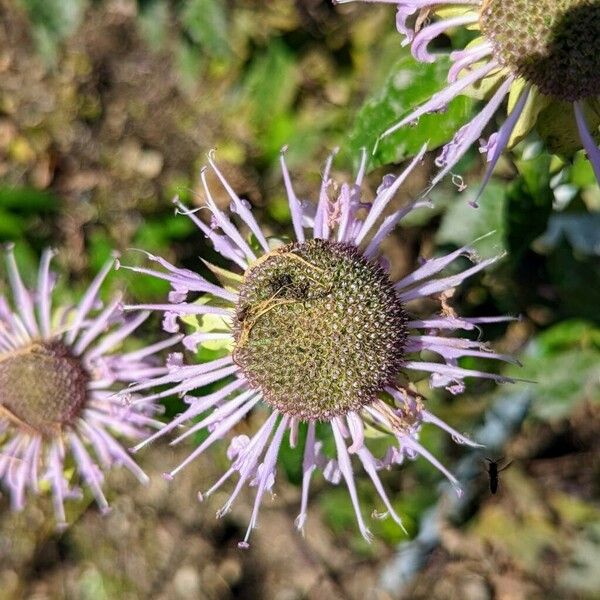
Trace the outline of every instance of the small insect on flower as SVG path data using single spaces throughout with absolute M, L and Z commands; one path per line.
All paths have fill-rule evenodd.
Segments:
M 106 307 L 99 306 L 98 295 L 100 288 L 114 261 L 108 261 L 75 307 L 63 306 L 52 308 L 52 298 L 55 279 L 49 267 L 54 252 L 46 250 L 41 259 L 36 290 L 25 288 L 10 245 L 6 252 L 8 276 L 12 293 L 12 303 L 0 295 L 0 484 L 9 492 L 13 509 L 20 510 L 25 506 L 27 490 L 36 493 L 49 488 L 52 493 L 55 515 L 59 526 L 66 525 L 64 500 L 81 495 L 77 485 L 80 481 L 87 486 L 101 509 L 106 511 L 108 504 L 102 490 L 103 472 L 113 465 L 124 465 L 143 483 L 146 476 L 116 438 L 139 439 L 161 424 L 154 417 L 160 407 L 144 399 L 128 402 L 129 395 L 117 393 L 133 381 L 164 374 L 167 370 L 153 359 L 156 352 L 175 343 L 178 337 L 130 352 L 119 352 L 119 347 L 147 317 L 149 313 L 139 313 L 125 319 L 120 311 L 121 296 L 117 295 Z M 74 465 L 75 475 L 69 475 Z
M 483 343 L 463 337 L 450 337 L 447 333 L 477 330 L 482 323 L 508 320 L 502 317 L 466 319 L 456 316 L 446 304 L 439 314 L 416 317 L 410 312 L 416 301 L 439 297 L 498 259 L 476 261 L 473 249 L 465 246 L 450 254 L 428 260 L 397 282 L 391 279 L 380 254 L 380 244 L 406 214 L 429 203 L 421 199 L 389 212 L 389 203 L 426 152 L 424 147 L 399 177 L 386 177 L 371 204 L 361 200 L 361 188 L 366 162 L 365 152 L 355 182 L 337 187 L 334 199 L 329 199 L 331 156 L 326 165 L 317 205 L 298 201 L 282 152 L 281 164 L 296 240 L 285 244 L 266 237 L 246 202 L 235 193 L 209 154 L 209 164 L 231 199 L 234 218 L 216 206 L 204 172 L 200 175 L 206 202 L 216 226 L 210 227 L 176 201 L 179 212 L 187 214 L 223 256 L 235 263 L 242 273 L 214 271 L 225 283 L 221 288 L 199 274 L 173 265 L 159 257 L 147 255 L 163 269 L 128 268 L 170 281 L 177 302 L 125 308 L 163 310 L 165 330 L 176 332 L 181 324 L 199 320 L 197 329 L 184 337 L 183 344 L 193 351 L 198 344 L 223 342 L 224 356 L 208 362 L 183 365 L 180 360 L 172 360 L 169 374 L 132 387 L 137 394 L 163 384 L 170 388 L 147 396 L 150 401 L 176 393 L 184 395 L 189 407 L 162 430 L 138 445 L 137 449 L 188 422 L 191 426 L 172 442 L 177 443 L 202 430 L 208 435 L 179 466 L 166 475 L 170 480 L 219 439 L 233 433 L 227 454 L 232 466 L 202 497 L 212 494 L 235 475 L 239 477 L 232 494 L 218 514 L 227 513 L 245 484 L 257 487 L 249 528 L 240 547 L 246 547 L 265 494 L 273 489 L 282 439 L 288 433 L 291 447 L 304 446 L 302 491 L 297 526 L 302 531 L 306 520 L 310 483 L 317 469 L 332 484 L 345 480 L 362 536 L 371 539 L 359 505 L 352 464 L 354 456 L 374 485 L 387 514 L 402 526 L 379 477 L 380 471 L 422 455 L 441 471 L 459 492 L 458 480 L 418 441 L 420 428 L 428 422 L 448 432 L 459 443 L 478 446 L 427 411 L 423 399 L 408 382 L 410 372 L 429 373 L 431 386 L 462 392 L 465 378 L 482 378 L 503 382 L 511 380 L 496 374 L 460 367 L 459 358 L 469 356 L 516 362 L 510 357 L 495 353 Z M 252 412 L 266 415 L 254 436 L 234 435 L 235 427 Z M 378 457 L 372 452 L 370 438 L 388 439 L 388 451 Z M 443 276 L 444 269 L 466 257 L 476 263 Z M 222 388 L 201 397 L 188 394 L 216 381 Z M 260 249 L 251 247 L 242 232 L 245 228 L 252 233 Z M 185 302 L 185 293 L 205 294 L 199 302 Z M 420 358 L 422 350 L 439 356 L 439 361 Z M 203 327 L 208 317 L 212 327 Z
M 489 487 L 491 494 L 495 495 L 497 493 L 499 485 L 499 473 L 507 468 L 513 463 L 510 461 L 501 467 L 501 463 L 506 459 L 503 457 L 497 460 L 489 459 L 491 458 L 486 457 L 486 461 L 488 462 L 487 471 L 489 479 Z
M 448 85 L 383 133 L 386 136 L 416 121 L 423 115 L 444 110 L 453 99 L 461 94 L 484 96 L 487 103 L 474 118 L 459 130 L 451 141 L 445 145 L 436 163 L 440 170 L 431 183 L 432 187 L 452 170 L 469 148 L 480 140 L 485 128 L 507 99 L 507 117 L 500 129 L 481 144 L 480 150 L 487 155 L 488 166 L 482 188 L 486 185 L 503 151 L 517 143 L 535 126 L 552 152 L 569 157 L 577 150 L 584 148 L 600 182 L 600 150 L 597 145 L 600 120 L 600 0 L 358 0 L 363 2 L 397 4 L 397 29 L 404 37 L 404 45 L 410 45 L 414 57 L 421 62 L 434 62 L 439 55 L 430 52 L 429 45 L 437 37 L 456 28 L 467 28 L 481 35 L 450 55 L 452 65 L 448 72 Z M 355 0 L 336 0 L 340 4 Z M 428 21 L 423 20 L 424 10 Z

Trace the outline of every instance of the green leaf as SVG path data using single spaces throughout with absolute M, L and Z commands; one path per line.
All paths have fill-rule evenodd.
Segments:
M 24 226 L 23 219 L 3 210 L 0 209 L 0 239 L 7 240 L 12 240 L 20 238 L 23 234 Z
M 552 101 L 539 115 L 536 128 L 542 138 L 551 152 L 561 156 L 570 157 L 576 152 L 581 149 L 582 145 L 571 104 L 567 102 Z M 585 117 L 591 132 L 597 132 L 600 125 L 600 115 L 590 106 L 584 104 Z
M 564 238 L 558 246 L 547 259 L 547 268 L 552 285 L 559 301 L 558 306 L 563 315 L 585 318 L 600 324 L 600 314 L 598 310 L 600 303 L 600 261 L 597 256 L 585 256 L 575 251 Z
M 140 11 L 138 17 L 138 24 L 144 37 L 151 47 L 156 49 L 163 48 L 169 37 L 169 8 L 167 4 L 153 0 L 138 0 Z
M 391 163 L 396 163 L 417 153 L 425 142 L 431 150 L 449 141 L 457 131 L 469 119 L 474 101 L 466 96 L 460 96 L 451 102 L 444 114 L 435 114 L 422 116 L 414 127 L 408 126 L 378 141 L 379 136 L 408 113 L 427 100 L 446 85 L 446 78 L 450 62 L 447 57 L 440 57 L 435 63 L 429 64 L 418 63 L 408 53 L 395 63 L 382 90 L 366 102 L 356 118 L 354 127 L 344 148 L 345 153 L 353 157 L 358 156 L 362 148 L 366 148 L 370 155 L 370 168 Z
M 281 40 L 273 39 L 266 50 L 254 59 L 249 68 L 244 87 L 246 92 L 252 119 L 257 126 L 272 129 L 275 122 L 278 126 L 283 126 L 280 122 L 282 116 L 288 112 L 296 93 L 298 81 L 297 65 L 293 54 Z
M 476 249 L 482 258 L 493 257 L 505 251 L 505 221 L 504 216 L 506 199 L 503 187 L 499 182 L 491 181 L 486 187 L 479 201 L 479 208 L 474 208 L 469 204 L 469 200 L 474 199 L 478 190 L 475 188 L 467 192 L 452 203 L 444 215 L 436 238 L 437 244 L 453 244 L 457 246 L 470 245 L 477 239 Z
M 227 57 L 230 51 L 228 41 L 228 27 L 224 3 L 217 0 L 192 0 L 187 2 L 181 16 L 183 28 L 194 43 L 199 45 L 206 53 L 219 58 Z
M 549 329 L 532 340 L 521 358 L 523 364 L 523 368 L 509 367 L 506 375 L 532 380 L 537 383 L 523 383 L 517 385 L 526 387 L 532 396 L 533 403 L 530 413 L 545 421 L 567 417 L 579 403 L 591 400 L 600 401 L 600 329 L 588 322 L 576 320 L 564 322 Z
M 571 183 L 581 188 L 591 186 L 595 186 L 597 182 L 592 165 L 583 152 L 579 152 L 575 155 L 571 169 L 570 178 Z
M 8 209 L 12 211 L 24 213 L 55 212 L 60 208 L 60 202 L 58 198 L 51 193 L 33 188 L 25 187 L 20 188 L 10 187 L 0 187 L 0 208 Z
M 535 253 L 531 250 L 533 241 L 544 232 L 549 217 L 552 212 L 553 193 L 550 187 L 550 167 L 551 157 L 546 152 L 529 159 L 521 159 L 516 161 L 516 165 L 519 171 L 519 177 L 512 182 L 508 189 L 506 196 L 505 238 L 509 253 L 508 259 L 516 275 L 523 283 L 518 285 L 518 296 L 528 296 L 534 294 L 529 284 L 535 276 Z
M 41 56 L 50 64 L 54 64 L 58 44 L 75 30 L 82 18 L 87 4 L 86 0 L 21 0 L 20 4 L 25 8 L 32 23 L 34 36 Z
M 551 215 L 546 233 L 536 241 L 536 247 L 545 253 L 555 249 L 563 239 L 568 241 L 574 251 L 586 256 L 600 256 L 600 214 L 580 213 L 560 213 Z
M 293 449 L 289 442 L 289 436 L 284 436 L 280 449 L 278 459 L 282 466 L 289 481 L 298 487 L 302 482 L 303 468 L 303 458 L 306 440 L 307 428 L 306 423 L 299 423 L 297 444 Z

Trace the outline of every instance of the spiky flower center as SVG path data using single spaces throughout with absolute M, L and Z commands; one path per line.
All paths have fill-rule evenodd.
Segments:
M 537 86 L 543 94 L 560 100 L 573 101 L 598 96 L 600 91 L 600 0 L 485 0 L 480 17 L 480 25 L 485 36 L 492 44 L 496 59 L 516 74 Z
M 405 313 L 388 277 L 380 267 L 364 258 L 353 246 L 320 240 L 282 246 L 260 259 L 246 273 L 236 311 L 234 358 L 251 384 L 260 389 L 266 401 L 284 413 L 304 419 L 324 420 L 356 410 L 373 401 L 386 384 L 391 383 L 402 363 L 406 338 Z
M 49 436 L 60 432 L 61 428 L 74 422 L 84 406 L 87 398 L 87 385 L 90 378 L 79 359 L 73 356 L 65 344 L 57 340 L 37 341 L 19 350 L 0 355 L 0 415 L 27 430 Z

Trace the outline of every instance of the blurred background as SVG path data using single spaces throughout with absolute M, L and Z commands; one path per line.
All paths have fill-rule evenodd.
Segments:
M 191 450 L 156 444 L 138 456 L 153 481 L 140 488 L 126 472 L 112 472 L 107 489 L 114 510 L 103 518 L 91 502 L 69 505 L 72 526 L 62 534 L 54 531 L 48 499 L 34 500 L 22 514 L 11 514 L 6 497 L 0 498 L 0 599 L 265 599 L 269 600 L 383 598 L 489 600 L 600 599 L 600 193 L 586 159 L 580 153 L 567 163 L 549 155 L 533 134 L 504 159 L 476 211 L 467 204 L 483 172 L 476 150 L 460 164 L 468 189 L 460 194 L 450 180 L 433 193 L 436 208 L 421 211 L 385 242 L 394 277 L 406 273 L 420 257 L 453 249 L 494 231 L 476 245 L 482 257 L 507 252 L 491 270 L 465 284 L 451 300 L 459 313 L 470 316 L 504 314 L 521 317 L 513 323 L 486 327 L 484 334 L 502 352 L 518 354 L 524 366 L 504 368 L 504 373 L 537 382 L 498 387 L 476 382 L 463 396 L 429 395 L 430 409 L 457 429 L 488 445 L 484 454 L 459 446 L 431 427 L 423 429 L 422 442 L 457 473 L 467 492 L 459 501 L 424 459 L 383 474 L 393 502 L 406 523 L 408 537 L 390 521 L 371 521 L 376 540 L 370 546 L 360 539 L 346 490 L 319 482 L 315 487 L 305 538 L 296 533 L 292 522 L 298 511 L 300 455 L 284 447 L 275 500 L 264 505 L 250 552 L 237 549 L 251 509 L 249 493 L 222 521 L 213 516 L 224 499 L 218 495 L 201 505 L 195 498 L 227 465 L 223 447 L 201 459 L 169 485 L 160 477 Z M 372 151 L 379 133 L 442 85 L 447 64 L 417 65 L 402 47 L 394 26 L 394 6 L 356 4 L 336 8 L 324 0 L 0 0 L 0 242 L 14 241 L 25 278 L 33 282 L 40 251 L 48 245 L 58 248 L 59 295 L 74 297 L 115 249 L 132 265 L 143 259 L 130 248 L 143 248 L 188 268 L 200 269 L 199 256 L 219 261 L 189 219 L 175 215 L 171 200 L 177 193 L 187 205 L 199 204 L 198 173 L 211 147 L 235 190 L 251 201 L 271 234 L 288 231 L 290 222 L 278 165 L 280 148 L 285 145 L 298 196 L 315 198 L 325 157 L 338 146 L 334 176 L 351 178 L 363 146 Z M 394 172 L 427 140 L 432 150 L 447 141 L 472 112 L 474 101 L 461 97 L 443 114 L 424 118 L 380 144 L 370 159 L 366 195 L 372 194 L 385 172 Z M 104 294 L 123 287 L 132 301 L 160 300 L 167 291 L 161 282 L 119 271 L 111 276 Z M 405 185 L 399 204 L 417 196 L 433 171 L 433 152 Z M 484 455 L 514 461 L 502 474 L 499 493 L 490 495 Z M 371 485 L 358 478 L 364 510 L 377 504 Z M 145 334 L 152 340 L 160 319 L 149 322 Z M 168 414 L 181 409 L 175 398 L 167 403 Z

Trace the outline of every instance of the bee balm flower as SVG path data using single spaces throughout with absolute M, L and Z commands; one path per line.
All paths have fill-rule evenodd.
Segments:
M 462 27 L 479 32 L 479 36 L 464 48 L 453 52 L 450 56 L 453 62 L 448 74 L 448 86 L 385 132 L 385 136 L 429 113 L 442 110 L 459 94 L 471 92 L 475 86 L 487 91 L 485 106 L 444 148 L 437 160 L 440 171 L 432 182 L 432 187 L 453 168 L 469 147 L 479 140 L 486 126 L 508 98 L 508 113 L 504 124 L 481 147 L 489 163 L 484 183 L 488 180 L 503 150 L 520 139 L 538 122 L 553 151 L 569 154 L 583 146 L 600 182 L 600 151 L 597 145 L 600 118 L 597 108 L 597 99 L 600 93 L 600 1 L 589 0 L 361 0 L 397 5 L 397 26 L 419 61 L 432 63 L 437 56 L 429 50 L 429 43 L 443 33 Z M 580 142 L 576 140 L 571 130 L 578 130 Z
M 237 264 L 238 273 L 217 272 L 226 282 L 223 288 L 188 270 L 178 268 L 161 258 L 149 255 L 162 269 L 131 268 L 170 281 L 172 288 L 171 303 L 138 307 L 164 311 L 166 330 L 176 331 L 180 319 L 209 318 L 220 323 L 209 332 L 200 330 L 183 338 L 187 348 L 218 339 L 230 341 L 230 354 L 207 363 L 183 365 L 180 354 L 172 357 L 170 374 L 132 387 L 137 392 L 162 384 L 170 387 L 148 397 L 153 400 L 174 393 L 184 394 L 222 380 L 222 388 L 203 396 L 186 396 L 189 407 L 158 433 L 140 444 L 138 448 L 187 422 L 192 425 L 172 442 L 176 443 L 199 431 L 206 430 L 207 438 L 166 477 L 172 478 L 216 441 L 234 432 L 235 426 L 252 411 L 267 411 L 263 424 L 253 436 L 232 435 L 227 453 L 232 466 L 205 494 L 211 494 L 237 473 L 235 488 L 219 515 L 227 512 L 245 484 L 256 486 L 256 498 L 248 530 L 241 546 L 246 547 L 264 495 L 274 484 L 278 455 L 284 435 L 289 434 L 292 447 L 298 442 L 300 431 L 305 431 L 301 509 L 296 524 L 302 529 L 306 518 L 309 488 L 315 470 L 321 470 L 325 478 L 335 483 L 345 480 L 363 537 L 371 537 L 359 506 L 352 466 L 354 456 L 372 481 L 388 514 L 401 525 L 377 472 L 420 454 L 434 465 L 459 489 L 455 477 L 417 441 L 423 423 L 432 423 L 450 433 L 457 442 L 476 445 L 428 412 L 421 396 L 401 380 L 413 371 L 428 372 L 432 386 L 460 392 L 467 377 L 507 381 L 502 376 L 460 367 L 457 360 L 465 355 L 510 361 L 478 341 L 446 336 L 447 332 L 471 330 L 486 319 L 461 319 L 448 310 L 426 318 L 411 317 L 410 307 L 416 300 L 442 295 L 496 260 L 484 260 L 452 275 L 439 275 L 447 266 L 464 256 L 473 257 L 470 247 L 428 261 L 399 281 L 391 281 L 379 254 L 379 245 L 405 215 L 425 202 L 417 201 L 383 217 L 387 206 L 424 153 L 424 148 L 400 177 L 386 177 L 372 203 L 362 202 L 360 190 L 365 158 L 355 183 L 334 187 L 329 176 L 331 160 L 327 163 L 317 206 L 298 201 L 282 153 L 281 162 L 296 240 L 288 243 L 267 239 L 246 202 L 238 197 L 209 155 L 210 166 L 231 198 L 232 216 L 217 208 L 204 173 L 201 177 L 212 227 L 178 203 L 179 210 L 191 218 L 222 255 Z M 387 455 L 376 457 L 369 448 L 368 435 L 375 430 L 390 439 Z M 331 435 L 336 456 L 325 455 L 322 435 Z M 205 302 L 186 302 L 189 293 L 205 293 Z M 250 246 L 239 227 L 245 225 L 257 241 Z M 423 349 L 438 356 L 441 360 L 419 359 Z
M 31 292 L 24 286 L 10 246 L 6 255 L 13 303 L 0 296 L 0 484 L 8 490 L 13 508 L 17 510 L 24 508 L 27 490 L 37 493 L 46 488 L 51 488 L 55 515 L 60 527 L 65 525 L 64 500 L 78 495 L 78 490 L 71 482 L 70 471 L 73 466 L 76 475 L 90 490 L 101 509 L 106 510 L 108 505 L 102 490 L 103 471 L 115 464 L 124 466 L 144 483 L 146 476 L 118 441 L 119 436 L 138 440 L 159 424 L 153 417 L 159 407 L 151 402 L 143 401 L 127 406 L 115 392 L 135 380 L 162 375 L 166 369 L 147 361 L 154 353 L 174 343 L 173 339 L 127 353 L 116 352 L 119 346 L 147 317 L 149 313 L 139 313 L 126 321 L 120 316 L 120 295 L 102 310 L 97 308 L 99 288 L 113 264 L 112 260 L 104 266 L 76 307 L 52 307 L 53 276 L 50 271 L 51 250 L 44 251 L 39 270 L 37 289 Z

